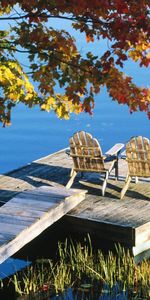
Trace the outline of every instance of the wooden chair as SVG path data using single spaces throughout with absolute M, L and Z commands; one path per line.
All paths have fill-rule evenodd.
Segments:
M 147 137 L 138 136 L 130 139 L 130 140 L 126 145 L 126 158 L 128 165 L 128 172 L 126 178 L 124 187 L 122 189 L 120 197 L 122 199 L 124 196 L 129 186 L 132 177 L 135 177 L 135 182 L 137 183 L 139 177 L 148 178 L 150 177 L 150 141 Z
M 70 188 L 71 187 L 76 176 L 78 172 L 89 172 L 104 173 L 105 176 L 102 188 L 102 194 L 104 197 L 107 183 L 108 177 L 112 169 L 115 168 L 115 174 L 117 178 L 118 176 L 118 155 L 121 150 L 124 146 L 123 144 L 117 144 L 108 151 L 105 156 L 102 155 L 102 151 L 97 139 L 93 138 L 89 133 L 82 131 L 75 133 L 70 139 L 70 156 L 72 157 L 73 161 L 73 167 L 71 171 L 71 177 L 66 186 L 66 188 Z

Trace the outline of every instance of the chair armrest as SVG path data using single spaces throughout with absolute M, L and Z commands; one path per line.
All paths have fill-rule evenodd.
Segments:
M 121 157 L 122 159 L 126 159 L 126 151 L 125 149 L 122 153 L 121 151 Z
M 116 144 L 105 153 L 107 157 L 108 156 L 118 156 L 120 152 L 122 149 L 123 147 L 124 149 L 124 144 L 120 143 L 118 143 Z
M 70 155 L 70 148 L 66 148 L 65 151 L 65 152 L 69 157 Z

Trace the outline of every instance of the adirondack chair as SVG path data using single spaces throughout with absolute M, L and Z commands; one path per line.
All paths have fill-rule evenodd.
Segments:
M 137 184 L 139 176 L 140 177 L 145 178 L 149 178 L 150 176 L 150 141 L 147 137 L 138 136 L 130 139 L 128 143 L 126 145 L 126 158 L 128 165 L 128 171 L 125 182 L 124 186 L 121 191 L 120 197 L 122 200 L 129 186 L 132 177 L 135 177 L 135 181 Z
M 121 150 L 124 146 L 124 144 L 117 144 L 108 151 L 107 151 L 105 156 L 102 155 L 102 151 L 97 139 L 93 138 L 92 135 L 84 131 L 82 131 L 75 133 L 70 139 L 70 156 L 72 157 L 73 161 L 73 167 L 71 171 L 70 177 L 71 177 L 66 186 L 66 188 L 70 188 L 71 187 L 78 172 L 89 172 L 104 173 L 104 179 L 102 189 L 102 194 L 104 197 L 107 183 L 108 177 L 113 168 L 115 168 L 115 174 L 117 178 L 118 176 L 118 156 Z

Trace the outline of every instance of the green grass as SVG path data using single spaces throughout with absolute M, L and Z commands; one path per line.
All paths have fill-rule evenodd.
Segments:
M 135 294 L 144 299 L 150 299 L 150 262 L 147 260 L 143 260 L 141 264 L 136 264 L 133 257 L 130 255 L 129 251 L 125 251 L 120 245 L 116 246 L 116 255 L 111 251 L 106 255 L 99 249 L 93 253 L 93 250 L 90 238 L 88 237 L 84 245 L 80 243 L 75 243 L 66 241 L 64 244 L 58 243 L 58 249 L 59 257 L 56 263 L 48 259 L 43 259 L 39 260 L 33 265 L 28 267 L 23 271 L 17 273 L 12 277 L 11 281 L 14 285 L 17 295 L 35 295 L 35 293 L 44 294 L 46 295 L 63 293 L 68 287 L 72 287 L 73 290 L 81 289 L 86 291 L 92 287 L 96 288 L 99 294 L 106 292 L 111 294 L 116 286 L 118 292 L 127 291 L 131 294 Z

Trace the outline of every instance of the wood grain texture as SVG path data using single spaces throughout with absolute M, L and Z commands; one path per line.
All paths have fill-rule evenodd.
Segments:
M 0 239 L 0 264 L 36 237 L 47 228 L 63 216 L 70 210 L 82 201 L 85 197 L 86 191 L 81 190 L 70 190 L 68 196 L 68 191 L 64 188 L 56 188 L 50 187 L 45 189 L 44 187 L 35 189 L 33 194 L 28 191 L 22 193 L 13 198 L 0 209 L 0 230 L 1 234 Z M 10 215 L 4 214 L 4 211 L 8 208 L 10 211 L 10 204 L 16 205 L 21 210 L 24 212 L 27 210 L 28 215 L 21 213 L 17 216 L 15 210 Z M 29 217 L 29 207 L 36 211 L 41 210 L 45 212 L 39 216 L 32 218 L 31 215 Z M 34 199 L 31 197 L 34 196 Z

